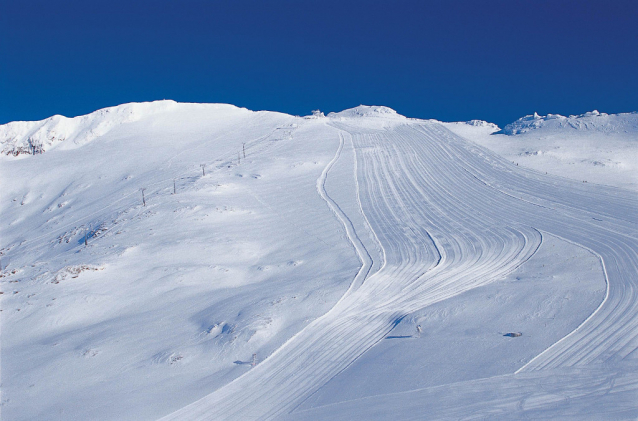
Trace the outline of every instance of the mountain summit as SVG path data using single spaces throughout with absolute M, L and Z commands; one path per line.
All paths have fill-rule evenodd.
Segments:
M 513 135 L 536 131 L 540 132 L 556 130 L 577 131 L 594 131 L 604 133 L 625 133 L 632 132 L 638 134 L 638 112 L 614 114 L 601 113 L 596 110 L 579 115 L 571 115 L 567 117 L 557 114 L 549 114 L 545 116 L 541 116 L 536 113 L 521 118 L 512 123 L 508 124 L 503 130 L 504 134 Z
M 361 105 L 356 107 L 344 110 L 340 112 L 333 112 L 328 114 L 328 117 L 337 118 L 349 118 L 372 117 L 395 118 L 406 118 L 399 114 L 394 110 L 388 107 L 382 106 L 371 106 Z

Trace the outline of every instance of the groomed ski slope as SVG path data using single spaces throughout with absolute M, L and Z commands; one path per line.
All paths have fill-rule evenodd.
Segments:
M 0 126 L 2 194 L 0 208 L 2 310 L 2 419 L 250 420 L 633 419 L 638 418 L 638 201 L 635 191 L 587 183 L 524 168 L 464 137 L 464 125 L 404 118 L 389 108 L 362 106 L 321 117 L 302 118 L 279 113 L 255 112 L 222 104 L 184 104 L 162 101 L 114 107 L 71 119 L 58 116 L 39 122 L 16 122 Z M 388 387 L 380 388 L 373 359 L 393 342 L 387 376 Z M 432 375 L 432 381 L 407 383 L 403 379 Z M 345 393 L 343 386 L 368 383 L 353 393 Z M 544 128 L 557 140 L 563 128 Z M 502 334 L 520 330 L 524 336 L 509 339 Z M 465 323 L 474 318 L 482 336 Z M 635 113 L 613 119 L 634 122 Z M 450 333 L 435 332 L 435 326 L 449 326 Z M 459 357 L 442 365 L 445 353 Z M 504 285 L 519 296 L 498 290 Z M 442 317 L 422 316 L 431 310 Z M 415 330 L 423 322 L 423 336 Z
M 400 419 L 441 419 L 506 414 L 497 409 L 525 412 L 530 409 L 549 417 L 565 413 L 565 402 L 573 396 L 612 399 L 620 418 L 638 415 L 637 406 L 626 404 L 637 395 L 638 379 L 635 369 L 638 356 L 638 236 L 637 199 L 634 193 L 614 188 L 587 185 L 522 169 L 458 136 L 439 123 L 408 120 L 379 109 L 362 109 L 335 115 L 312 124 L 325 124 L 333 128 L 340 141 L 333 160 L 325 167 L 316 188 L 343 225 L 361 260 L 361 269 L 343 298 L 327 313 L 303 329 L 258 366 L 217 391 L 161 419 L 165 420 L 272 419 L 287 415 L 293 419 L 387 419 L 401 413 Z M 579 245 L 601 258 L 608 287 L 601 304 L 573 331 L 510 375 L 436 389 L 417 391 L 417 397 L 404 394 L 371 398 L 376 404 L 364 400 L 295 412 L 301 403 L 387 335 L 409 313 L 499 279 L 525 263 L 542 244 L 545 233 Z M 351 147 L 356 157 L 351 176 L 355 179 L 358 201 L 368 232 L 356 232 L 350 218 L 360 218 L 343 211 L 325 188 L 332 166 L 339 161 L 344 147 Z M 516 404 L 530 396 L 531 386 L 538 406 L 528 407 Z M 565 376 L 563 381 L 552 381 L 553 389 L 535 386 L 557 375 Z M 587 387 L 593 383 L 616 380 L 619 387 Z M 454 399 L 441 402 L 439 397 L 453 387 Z M 409 410 L 396 412 L 397 407 L 405 407 L 405 400 L 410 400 Z M 582 409 L 583 402 L 576 399 L 572 403 Z M 484 399 L 489 390 L 493 399 Z M 371 271 L 377 260 L 379 269 Z

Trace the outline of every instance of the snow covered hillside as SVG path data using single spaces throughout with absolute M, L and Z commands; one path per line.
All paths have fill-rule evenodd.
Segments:
M 306 118 L 271 112 L 255 112 L 223 104 L 188 104 L 162 101 L 114 107 L 71 119 L 58 116 L 39 122 L 14 122 L 0 127 L 0 182 L 1 335 L 2 420 L 180 420 L 461 419 L 470 417 L 509 419 L 631 419 L 638 417 L 638 199 L 634 191 L 596 184 L 566 158 L 545 174 L 511 162 L 512 145 L 500 157 L 491 142 L 542 138 L 569 150 L 589 129 L 593 144 L 604 138 L 613 155 L 615 145 L 632 145 L 635 114 L 582 116 L 565 119 L 527 118 L 507 127 L 508 135 L 491 135 L 497 128 L 484 122 L 450 123 L 409 119 L 386 107 L 363 107 Z M 633 188 L 618 172 L 606 171 L 606 184 Z
M 7 155 L 38 154 L 57 147 L 65 149 L 77 147 L 104 135 L 114 128 L 124 123 L 135 121 L 145 116 L 174 108 L 178 105 L 173 101 L 162 101 L 153 103 L 132 103 L 103 109 L 87 115 L 71 118 L 57 115 L 41 121 L 29 122 L 19 121 L 10 123 L 0 126 L 0 139 L 2 139 L 2 153 Z
M 451 131 L 479 143 L 513 162 L 539 171 L 570 178 L 582 182 L 603 184 L 638 191 L 638 113 L 609 114 L 593 111 L 581 115 L 568 117 L 550 114 L 546 116 L 530 115 L 522 118 L 508 125 L 501 131 L 496 125 L 476 120 L 465 123 L 444 123 Z

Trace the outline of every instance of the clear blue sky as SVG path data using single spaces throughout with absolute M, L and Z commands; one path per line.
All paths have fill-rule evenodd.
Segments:
M 338 111 L 361 104 L 390 106 L 406 116 L 451 121 L 481 118 L 502 125 L 531 112 L 575 114 L 595 109 L 612 113 L 638 110 L 638 1 L 553 1 L 481 0 L 385 1 L 173 0 L 112 1 L 2 0 L 0 6 L 0 122 L 43 119 L 54 114 L 73 116 L 125 102 L 170 99 L 187 102 L 223 102 L 258 110 L 264 109 L 304 115 L 315 109 Z

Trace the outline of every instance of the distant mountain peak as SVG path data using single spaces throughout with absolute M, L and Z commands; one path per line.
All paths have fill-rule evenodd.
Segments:
M 557 114 L 549 114 L 542 116 L 537 113 L 523 117 L 504 127 L 503 132 L 508 135 L 515 135 L 537 130 L 553 130 L 560 129 L 584 131 L 610 132 L 638 132 L 638 113 L 634 112 L 630 113 L 612 114 L 602 113 L 596 110 L 578 115 L 571 115 L 567 117 Z
M 203 104 L 181 103 L 171 100 L 158 100 L 150 102 L 139 102 L 127 103 L 97 110 L 88 114 L 70 118 L 61 115 L 57 115 L 38 121 L 15 121 L 0 126 L 0 154 L 15 156 L 40 154 L 63 143 L 69 148 L 87 143 L 107 133 L 118 125 L 137 121 L 146 117 L 187 107 L 207 107 L 212 111 L 220 109 L 241 109 L 233 105 L 225 104 Z
M 470 126 L 487 128 L 493 131 L 499 131 L 500 129 L 496 124 L 492 123 L 482 120 L 470 120 L 465 122 L 462 124 L 466 124 Z
M 333 112 L 328 114 L 328 117 L 335 118 L 346 118 L 369 117 L 385 117 L 406 118 L 399 114 L 394 110 L 388 107 L 382 106 L 373 106 L 359 105 L 359 106 L 341 111 L 342 112 L 335 113 Z

